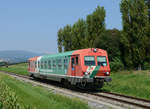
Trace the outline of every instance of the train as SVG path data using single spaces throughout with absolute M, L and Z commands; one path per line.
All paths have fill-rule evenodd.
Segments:
M 8 63 L 2 60 L 0 60 L 0 66 L 6 66 Z
M 34 78 L 37 78 L 50 80 L 59 82 L 63 84 L 67 84 L 69 86 L 75 86 L 80 88 L 89 89 L 93 89 L 102 88 L 105 82 L 111 82 L 112 80 L 111 76 L 110 75 L 110 67 L 107 53 L 105 50 L 97 48 L 86 48 L 88 49 L 83 49 L 70 51 L 61 53 L 44 55 L 42 56 L 37 56 L 29 59 L 28 62 L 29 63 L 28 68 L 29 75 Z

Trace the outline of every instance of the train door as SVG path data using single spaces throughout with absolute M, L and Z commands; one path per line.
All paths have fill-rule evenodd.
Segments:
M 78 57 L 79 59 L 78 55 L 73 55 L 75 56 L 71 56 L 71 66 L 72 76 L 76 76 L 78 72 L 79 64 L 78 60 L 79 61 Z

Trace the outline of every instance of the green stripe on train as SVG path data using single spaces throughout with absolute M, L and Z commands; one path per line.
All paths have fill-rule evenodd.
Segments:
M 96 66 L 96 67 L 90 76 L 90 78 L 96 77 L 95 76 L 100 68 L 100 66 Z

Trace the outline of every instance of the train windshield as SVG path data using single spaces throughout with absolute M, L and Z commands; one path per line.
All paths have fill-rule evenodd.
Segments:
M 88 66 L 95 66 L 95 57 L 93 56 L 85 56 L 84 59 L 85 65 Z
M 98 56 L 97 58 L 97 62 L 98 66 L 107 66 L 107 63 L 106 56 Z

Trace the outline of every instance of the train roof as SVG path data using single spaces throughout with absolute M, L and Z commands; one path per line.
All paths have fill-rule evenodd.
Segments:
M 51 54 L 41 56 L 37 56 L 32 58 L 29 58 L 29 61 L 36 61 L 38 57 L 41 57 L 43 59 L 51 58 L 55 57 L 53 58 L 57 57 L 61 57 L 70 56 L 73 54 L 79 54 L 85 52 L 90 52 L 92 49 L 92 52 L 95 48 L 89 48 L 85 49 L 82 49 L 70 51 L 64 52 L 63 53 Z M 102 49 L 97 48 L 96 47 L 97 51 L 97 52 L 106 53 L 106 51 Z
M 69 56 L 70 55 L 75 51 L 77 50 L 72 50 L 74 51 L 62 52 L 64 53 L 51 54 L 45 55 L 41 57 L 43 58 L 47 58 L 58 57 Z
M 36 61 L 39 56 L 36 56 L 34 57 L 27 59 L 30 61 Z
M 50 54 L 42 56 L 42 59 L 50 58 L 57 57 L 63 57 L 72 55 L 72 53 L 79 54 L 83 52 L 90 52 L 92 49 L 92 52 L 94 48 L 88 48 L 86 49 L 82 49 L 70 51 L 61 53 L 54 54 Z M 102 53 L 107 52 L 105 50 L 96 48 L 97 50 L 97 52 L 101 52 Z

